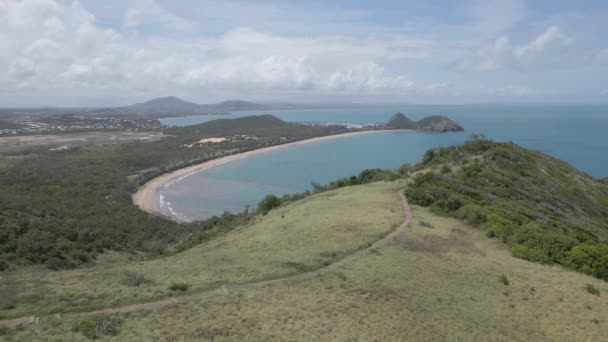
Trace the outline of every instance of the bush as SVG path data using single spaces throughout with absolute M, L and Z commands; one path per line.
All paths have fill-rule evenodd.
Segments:
M 473 225 L 478 226 L 486 222 L 489 214 L 489 210 L 483 207 L 473 204 L 467 204 L 458 209 L 455 214 L 457 218 L 466 220 L 468 222 Z
M 269 194 L 259 203 L 258 208 L 258 212 L 259 212 L 265 215 L 266 214 L 271 210 L 281 205 L 281 201 L 277 196 L 270 194 Z
M 108 315 L 85 319 L 75 323 L 71 329 L 75 332 L 80 332 L 86 337 L 92 340 L 98 339 L 107 336 L 116 336 L 119 332 L 119 327 L 122 322 L 122 318 L 115 314 L 111 315 Z
M 604 280 L 608 280 L 608 245 L 599 245 L 583 244 L 575 247 L 568 253 L 567 258 L 568 263 L 577 270 Z
M 600 296 L 600 290 L 596 287 L 591 284 L 586 284 L 586 286 L 585 288 L 588 293 L 598 296 Z
M 185 291 L 189 289 L 190 288 L 190 284 L 189 283 L 181 282 L 173 282 L 169 287 L 170 290 L 173 291 Z
M 138 273 L 130 271 L 125 271 L 121 280 L 121 284 L 128 286 L 138 287 L 142 285 L 146 282 L 146 280 L 144 276 Z
M 426 221 L 420 221 L 419 223 L 421 227 L 430 228 L 434 228 L 433 224 L 430 223 Z
M 498 277 L 499 282 L 503 284 L 504 285 L 508 286 L 510 283 L 510 282 L 507 276 L 503 274 Z

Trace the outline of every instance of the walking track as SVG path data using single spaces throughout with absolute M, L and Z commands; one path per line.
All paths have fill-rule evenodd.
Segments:
M 202 299 L 217 296 L 226 295 L 231 291 L 245 289 L 250 289 L 304 280 L 319 276 L 351 263 L 357 259 L 383 246 L 405 230 L 410 223 L 413 217 L 412 212 L 404 193 L 400 190 L 399 195 L 404 214 L 404 220 L 397 228 L 381 239 L 377 241 L 368 248 L 357 251 L 318 270 L 270 280 L 232 285 L 226 285 L 216 289 L 156 301 L 109 308 L 86 312 L 70 313 L 63 314 L 61 317 L 65 319 L 72 319 L 105 314 L 133 312 L 135 311 L 159 309 L 190 301 L 196 299 Z M 22 325 L 38 323 L 40 320 L 39 316 L 34 315 L 8 320 L 0 320 L 0 327 L 13 328 Z

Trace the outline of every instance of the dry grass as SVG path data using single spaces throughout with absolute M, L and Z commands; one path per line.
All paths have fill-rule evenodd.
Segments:
M 608 336 L 608 296 L 607 283 L 554 266 L 544 266 L 511 257 L 508 251 L 496 242 L 454 220 L 434 216 L 424 209 L 414 208 L 415 220 L 407 231 L 386 247 L 336 272 L 288 286 L 282 285 L 233 292 L 221 297 L 195 301 L 159 311 L 133 313 L 126 317 L 118 336 L 108 340 L 209 341 L 283 341 L 288 340 L 317 341 L 425 341 L 448 340 L 485 341 L 602 341 Z M 72 322 L 48 321 L 40 326 L 27 328 L 11 337 L 16 340 L 63 338 L 69 340 L 83 338 L 70 330 Z M 599 297 L 585 291 L 587 284 L 595 286 L 603 293 Z M 509 277 L 508 287 L 498 280 L 501 274 Z M 420 222 L 431 223 L 433 228 L 421 226 Z
M 318 268 L 355 250 L 367 247 L 370 243 L 379 239 L 403 220 L 397 194 L 400 184 L 388 183 L 378 183 L 373 185 L 346 188 L 314 196 L 274 211 L 251 225 L 231 232 L 212 241 L 174 256 L 155 260 L 137 261 L 137 257 L 116 253 L 104 255 L 95 267 L 79 270 L 51 272 L 40 266 L 2 275 L 0 282 L 3 300 L 16 308 L 0 311 L 5 317 L 36 313 L 63 312 L 69 310 L 111 306 L 131 302 L 139 302 L 171 295 L 170 285 L 175 282 L 184 282 L 191 285 L 189 291 L 214 288 L 224 284 L 244 283 L 254 280 L 274 278 Z M 129 286 L 126 276 L 142 275 L 144 280 L 140 286 Z

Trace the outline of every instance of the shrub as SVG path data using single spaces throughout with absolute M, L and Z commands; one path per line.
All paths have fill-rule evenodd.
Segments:
M 173 282 L 169 287 L 170 290 L 173 291 L 185 291 L 189 289 L 190 288 L 190 284 L 185 282 Z
M 281 200 L 276 196 L 271 194 L 269 194 L 259 203 L 258 207 L 258 211 L 263 214 L 267 214 L 272 209 L 277 207 L 281 204 Z
M 468 204 L 463 206 L 458 210 L 457 210 L 455 214 L 457 218 L 463 219 L 472 224 L 478 226 L 486 222 L 489 214 L 489 210 L 483 207 L 473 204 Z
M 427 228 L 434 228 L 433 224 L 430 223 L 426 221 L 421 221 L 419 222 L 420 226 Z
M 573 267 L 578 270 L 601 279 L 608 280 L 608 245 L 599 245 L 583 244 L 575 247 L 568 253 L 567 258 L 568 263 Z
M 503 284 L 504 285 L 508 286 L 510 283 L 510 282 L 507 276 L 503 274 L 498 277 L 499 282 Z
M 128 286 L 138 287 L 144 284 L 146 280 L 144 276 L 138 273 L 130 271 L 125 271 L 121 280 L 121 284 Z
M 585 288 L 588 293 L 598 296 L 600 296 L 600 290 L 598 288 L 591 284 L 586 284 L 586 286 Z
M 92 340 L 98 339 L 107 336 L 116 336 L 119 332 L 119 327 L 122 322 L 122 318 L 115 314 L 111 315 L 108 315 L 85 319 L 74 323 L 72 330 L 75 332 L 80 332 L 86 337 Z

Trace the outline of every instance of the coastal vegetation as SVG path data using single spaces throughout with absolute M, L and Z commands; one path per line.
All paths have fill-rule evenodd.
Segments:
M 142 253 L 111 252 L 100 254 L 95 265 L 79 269 L 54 271 L 41 266 L 22 267 L 11 272 L 5 272 L 0 279 L 0 317 L 17 317 L 30 314 L 45 314 L 81 311 L 153 300 L 186 292 L 191 293 L 229 285 L 276 278 L 317 269 L 350 253 L 367 247 L 394 229 L 404 219 L 397 192 L 405 185 L 402 181 L 349 187 L 310 195 L 304 199 L 283 205 L 263 215 L 258 215 L 248 223 L 201 243 L 192 244 L 180 252 L 156 258 L 146 258 Z
M 490 336 L 496 340 L 571 341 L 578 340 L 600 341 L 605 335 L 608 313 L 607 283 L 579 273 L 568 271 L 559 266 L 534 263 L 512 257 L 510 251 L 500 242 L 456 219 L 437 215 L 427 208 L 413 207 L 414 221 L 391 243 L 366 257 L 359 259 L 352 264 L 321 276 L 290 284 L 241 289 L 213 297 L 194 297 L 190 301 L 158 310 L 133 312 L 126 314 L 102 315 L 96 318 L 60 319 L 52 316 L 44 317 L 38 325 L 5 331 L 3 338 L 9 341 L 34 340 L 82 340 L 92 332 L 102 332 L 100 321 L 110 321 L 113 333 L 100 336 L 109 341 L 142 340 L 265 341 L 303 340 L 351 341 L 453 340 L 486 340 Z M 331 191 L 304 201 L 317 208 L 328 209 L 322 213 L 324 218 L 341 218 L 351 213 L 344 211 L 354 204 L 373 215 L 383 215 L 384 201 L 377 201 L 377 184 L 342 189 L 337 192 L 356 190 L 346 206 L 333 206 Z M 299 205 L 291 205 L 268 214 L 258 223 L 263 226 L 267 220 L 281 220 L 279 213 L 305 221 Z M 297 241 L 312 226 L 303 223 L 290 232 Z M 398 201 L 393 191 L 385 191 L 386 201 Z M 226 259 L 215 265 L 227 264 L 238 265 L 239 260 Z M 335 227 L 318 230 L 330 235 L 339 230 Z M 602 293 L 598 296 L 586 290 L 588 284 Z M 260 227 L 255 233 L 263 240 L 265 230 Z M 508 287 L 497 279 L 502 275 L 508 278 Z M 375 200 L 369 201 L 366 193 L 374 195 Z
M 72 188 L 60 182 L 86 208 L 94 204 L 78 196 L 89 196 L 123 209 L 113 216 L 105 209 L 106 222 L 112 234 L 123 234 L 115 241 L 98 227 L 95 238 L 105 237 L 114 243 L 94 251 L 98 261 L 82 261 L 89 266 L 64 271 L 47 261 L 46 266 L 8 257 L 0 283 L 0 317 L 9 318 L 32 314 L 45 314 L 40 326 L 0 331 L 7 340 L 29 340 L 35 338 L 174 339 L 284 340 L 289 339 L 423 339 L 480 339 L 486 336 L 499 336 L 503 339 L 596 340 L 603 336 L 607 314 L 606 255 L 608 190 L 606 184 L 558 160 L 510 143 L 496 143 L 475 134 L 462 146 L 429 149 L 420 163 L 391 170 L 371 169 L 324 185 L 313 183 L 310 191 L 281 197 L 268 195 L 253 213 L 229 214 L 199 222 L 180 224 L 141 212 L 129 203 L 131 193 L 139 185 L 158 174 L 225 153 L 286 142 L 311 135 L 332 134 L 332 128 L 305 130 L 272 117 L 242 120 L 243 127 L 236 127 L 227 120 L 166 132 L 174 136 L 156 143 L 80 147 L 73 152 L 52 155 L 38 146 L 11 152 L 17 162 L 3 164 L 15 186 L 25 190 L 16 173 L 38 181 L 39 188 L 28 187 L 37 197 L 49 190 L 42 178 L 31 178 L 38 172 L 26 163 L 30 159 L 51 162 L 54 155 L 62 156 L 60 166 L 73 169 L 87 159 L 102 169 L 84 167 Z M 104 315 L 92 318 L 60 319 L 48 315 L 148 302 L 173 296 L 189 298 L 176 306 L 157 311 Z M 284 285 L 260 287 L 223 287 L 314 271 L 356 251 L 367 249 L 371 254 L 318 277 Z M 387 246 L 372 249 L 368 247 L 394 229 L 404 219 L 396 191 L 403 189 L 414 208 L 414 221 Z M 54 237 L 64 237 L 55 230 L 45 232 L 41 223 L 29 237 L 43 246 Z M 127 214 L 141 216 L 128 222 L 142 226 L 118 226 L 126 232 L 111 231 L 114 218 L 126 218 Z M 137 148 L 137 168 L 117 155 Z M 99 177 L 121 171 L 93 188 L 88 171 Z M 228 137 L 218 142 L 191 145 L 194 140 Z M 196 297 L 209 289 L 224 289 L 213 297 Z M 46 176 L 67 174 L 55 166 Z M 153 236 L 145 225 L 159 221 Z M 121 242 L 132 238 L 145 242 L 140 245 Z M 148 168 L 159 160 L 165 161 L 164 167 Z M 41 249 L 31 248 L 28 255 L 41 255 Z M 66 194 L 49 192 L 65 202 Z M 41 205 L 41 199 L 31 195 L 34 205 Z M 82 215 L 60 223 L 86 219 Z M 126 180 L 126 187 L 109 193 Z M 74 190 L 77 185 L 85 188 L 81 195 Z M 157 251 L 146 246 L 156 240 Z M 28 240 L 20 241 L 17 247 L 30 245 Z M 180 154 L 167 155 L 171 148 Z
M 561 161 L 534 151 L 530 151 L 511 143 L 496 143 L 479 136 L 474 136 L 463 146 L 435 148 L 427 152 L 420 164 L 415 167 L 419 170 L 407 190 L 407 196 L 414 203 L 431 208 L 436 214 L 453 216 L 483 229 L 488 236 L 497 238 L 509 246 L 513 255 L 527 260 L 550 264 L 557 263 L 608 281 L 608 187 L 603 183 Z
M 33 146 L 0 150 L 0 271 L 31 264 L 45 264 L 52 269 L 74 268 L 80 265 L 92 263 L 99 253 L 109 250 L 144 252 L 157 255 L 167 254 L 168 247 L 194 235 L 198 241 L 203 241 L 217 233 L 248 221 L 250 214 L 227 214 L 198 222 L 182 224 L 143 212 L 131 204 L 131 193 L 148 180 L 158 175 L 183 167 L 227 155 L 314 137 L 346 132 L 346 128 L 335 126 L 319 127 L 286 123 L 272 116 L 258 116 L 239 119 L 219 120 L 191 127 L 167 129 L 165 133 L 169 136 L 159 141 L 144 143 L 106 144 L 84 144 L 61 153 L 52 151 L 52 146 Z M 237 135 L 241 137 L 217 144 L 206 144 L 191 148 L 183 146 L 199 139 Z
M 145 143 L 112 144 L 111 139 L 95 144 L 60 146 L 61 154 L 55 145 L 8 148 L 0 150 L 2 172 L 0 178 L 0 271 L 33 264 L 45 264 L 52 269 L 64 269 L 92 263 L 99 253 L 109 250 L 143 252 L 153 255 L 162 255 L 170 252 L 170 246 L 177 245 L 177 252 L 206 240 L 219 232 L 225 231 L 250 220 L 253 213 L 229 213 L 202 221 L 181 224 L 142 212 L 131 204 L 131 195 L 141 184 L 161 174 L 224 156 L 315 137 L 352 132 L 343 126 L 318 126 L 287 123 L 271 115 L 263 115 L 234 119 L 222 119 L 192 126 L 163 129 L 164 139 Z M 327 190 L 349 185 L 364 184 L 382 178 L 377 176 L 387 171 L 367 169 L 358 176 L 336 181 L 316 190 Z M 307 194 L 298 194 L 282 197 L 279 202 L 295 201 Z M 278 203 L 263 203 L 262 210 L 268 204 L 270 209 Z

